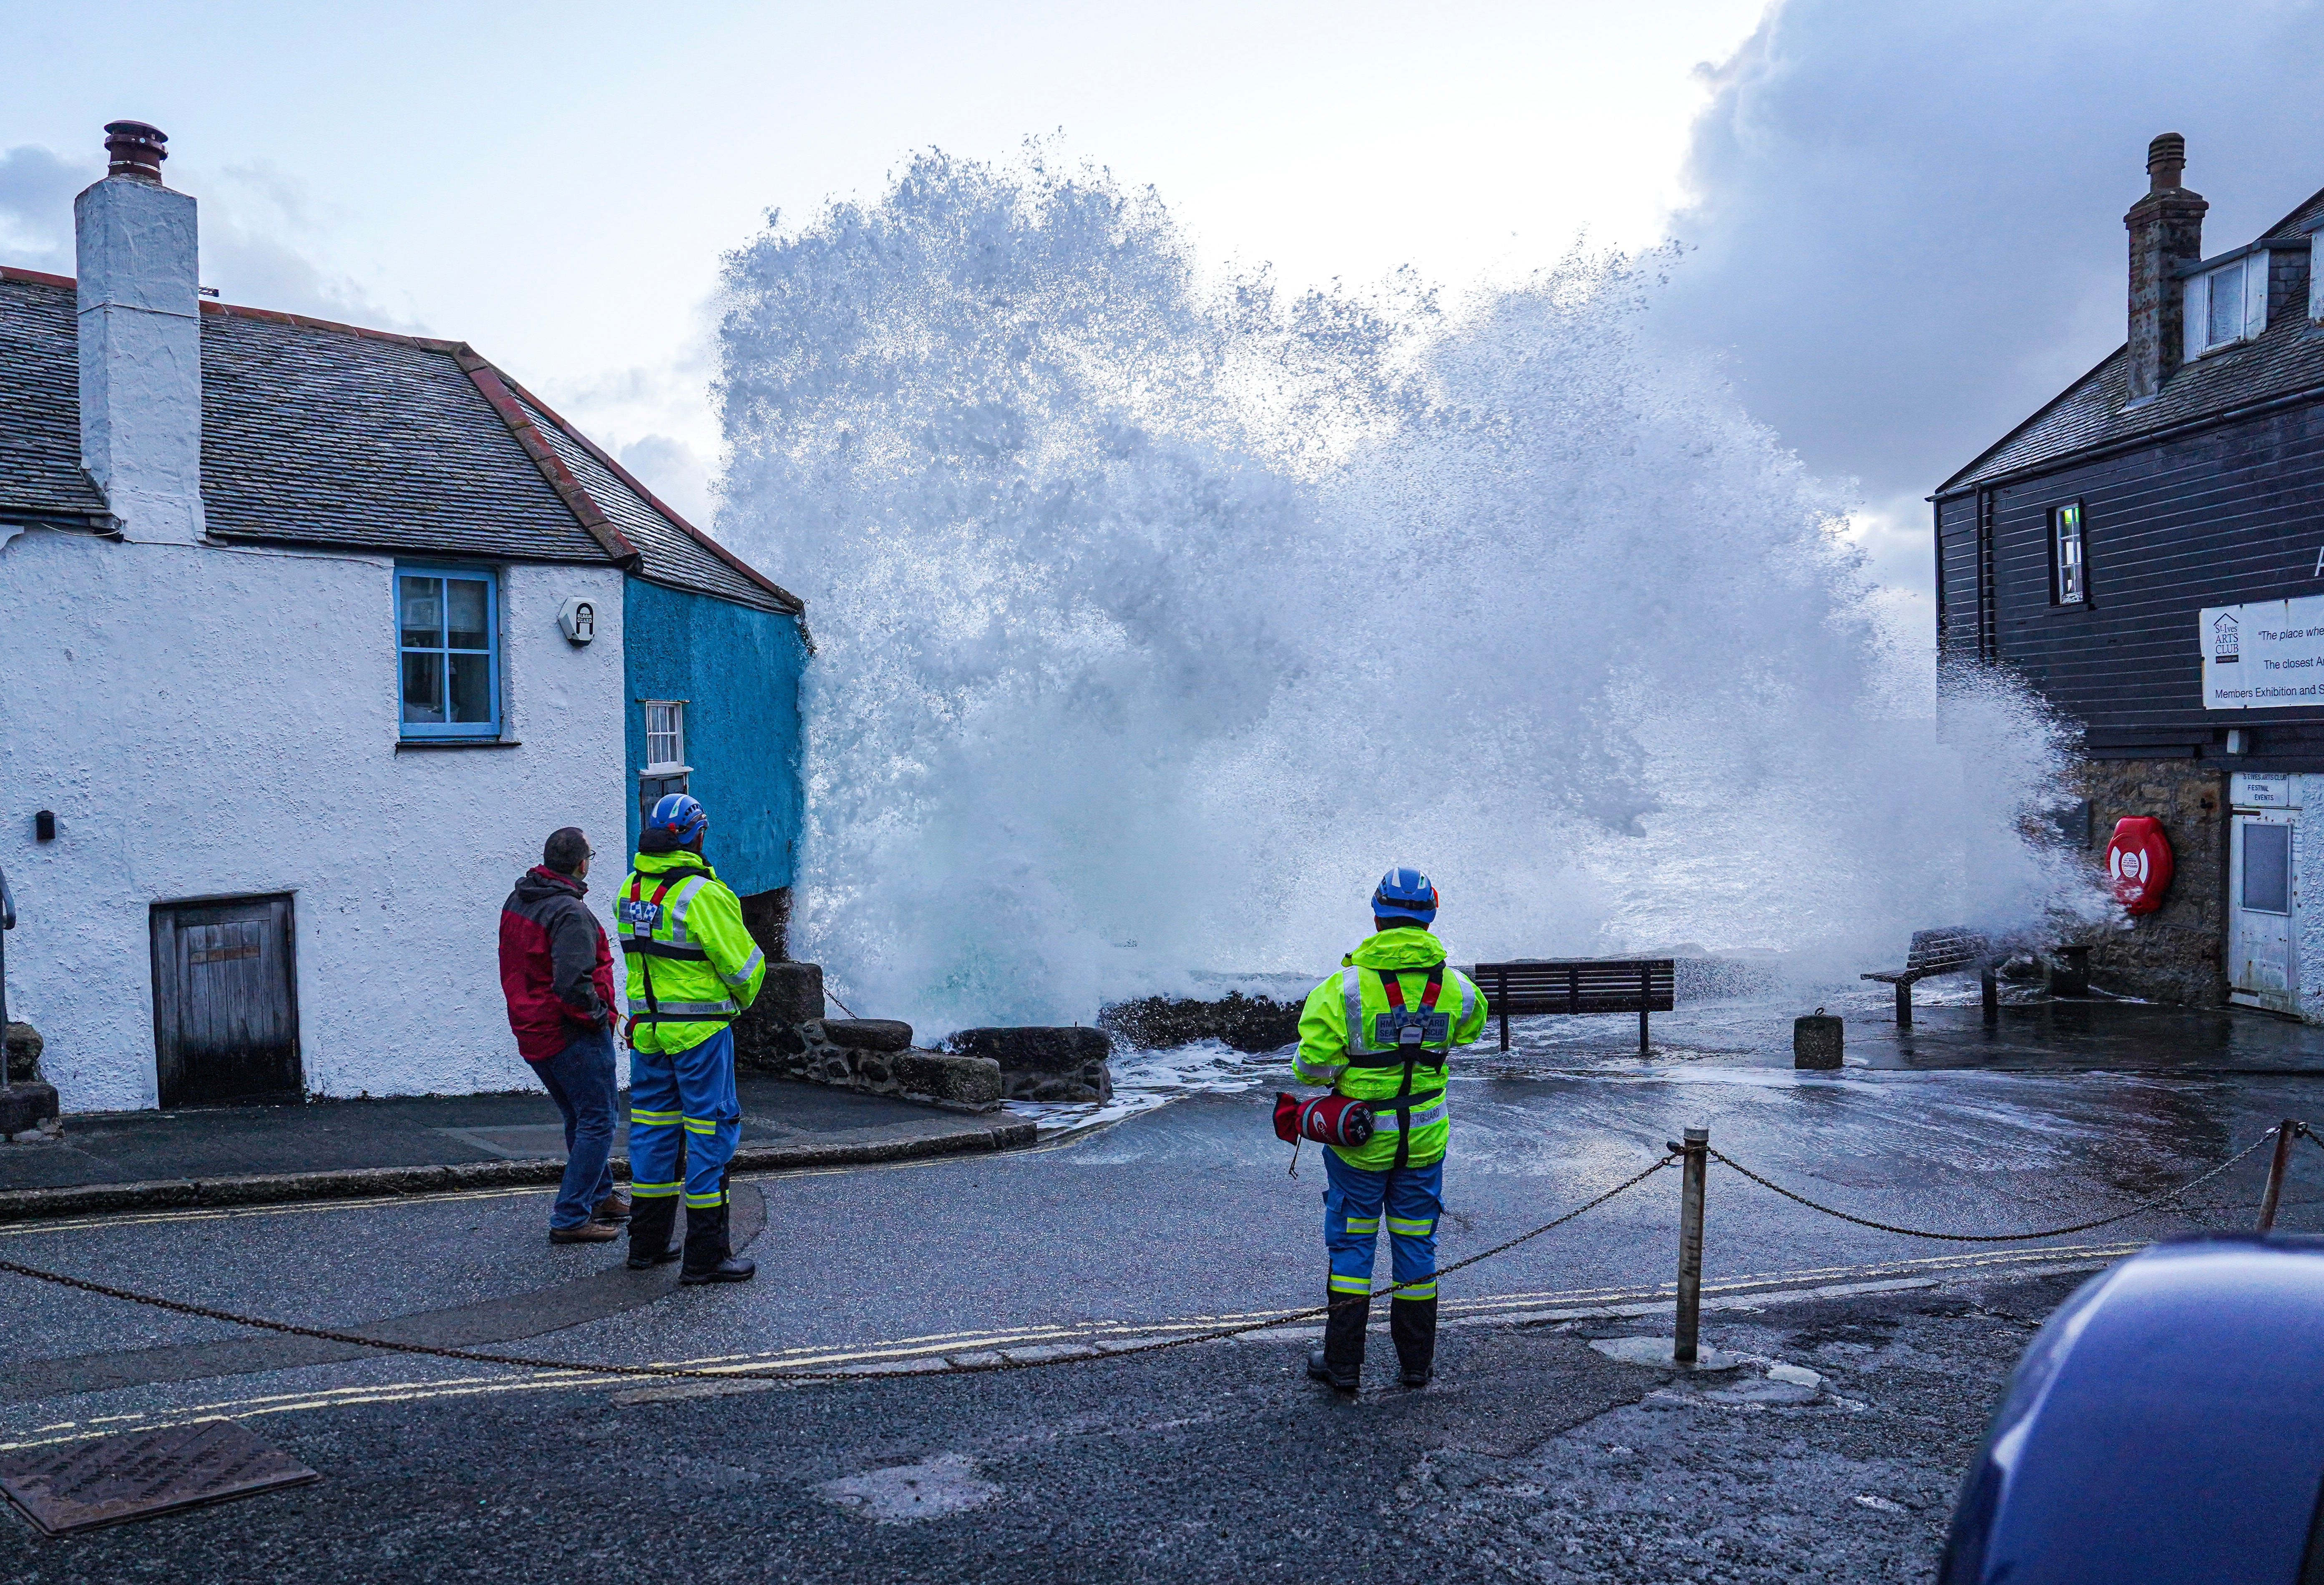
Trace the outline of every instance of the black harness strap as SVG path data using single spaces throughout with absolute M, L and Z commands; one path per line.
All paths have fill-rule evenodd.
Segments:
M 646 1021 L 658 1024 L 662 1021 L 651 978 L 650 967 L 653 953 L 641 951 L 638 955 L 647 1007 Z M 682 870 L 656 872 L 652 878 L 658 883 L 650 901 L 659 907 L 673 882 L 696 875 L 708 875 L 709 871 L 691 867 Z M 647 879 L 645 871 L 633 875 L 630 894 L 632 903 L 641 900 L 641 894 Z M 640 1017 L 633 1012 L 629 1020 L 626 1037 L 632 1040 Z
M 1424 1050 L 1418 1042 L 1399 1042 L 1403 1071 L 1398 1093 L 1385 1105 L 1397 1114 L 1398 1130 L 1397 1143 L 1392 1167 L 1399 1170 L 1408 1165 L 1412 1113 L 1414 1109 L 1413 1080 L 1417 1059 Z M 1434 1013 L 1442 987 L 1443 966 L 1442 962 L 1430 967 L 1420 1005 L 1423 1013 Z M 1406 1006 L 1398 973 L 1391 970 L 1379 971 L 1385 995 L 1392 1011 L 1402 1015 Z

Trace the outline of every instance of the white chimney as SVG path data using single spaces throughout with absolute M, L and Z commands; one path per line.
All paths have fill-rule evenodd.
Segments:
M 200 488 L 201 393 L 196 200 L 161 185 L 165 134 L 140 122 L 107 123 L 108 175 L 75 199 L 82 465 L 104 494 L 126 538 L 134 541 L 197 543 L 205 530 Z

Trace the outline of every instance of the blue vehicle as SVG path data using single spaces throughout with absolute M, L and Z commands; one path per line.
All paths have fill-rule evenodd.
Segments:
M 1956 1585 L 2324 1585 L 2324 1534 L 2317 1524 L 2324 1469 L 2324 1237 L 2252 1234 L 2194 1237 L 2157 1245 L 2086 1284 L 2047 1321 L 2015 1369 L 1956 1506 L 1940 1580 Z

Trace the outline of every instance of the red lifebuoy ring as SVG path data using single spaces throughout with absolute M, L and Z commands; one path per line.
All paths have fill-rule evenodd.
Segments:
M 2173 874 L 2172 850 L 2160 821 L 2153 817 L 2126 817 L 2119 820 L 2106 849 L 2108 876 L 2115 895 L 2129 913 L 2136 915 L 2153 912 L 2161 907 Z

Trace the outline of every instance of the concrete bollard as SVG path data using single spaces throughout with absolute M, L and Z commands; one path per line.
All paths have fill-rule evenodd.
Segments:
M 1820 1006 L 1814 1014 L 1794 1019 L 1794 1067 L 1799 1070 L 1838 1070 L 1843 1066 L 1843 1019 L 1836 1015 L 1827 1015 Z

